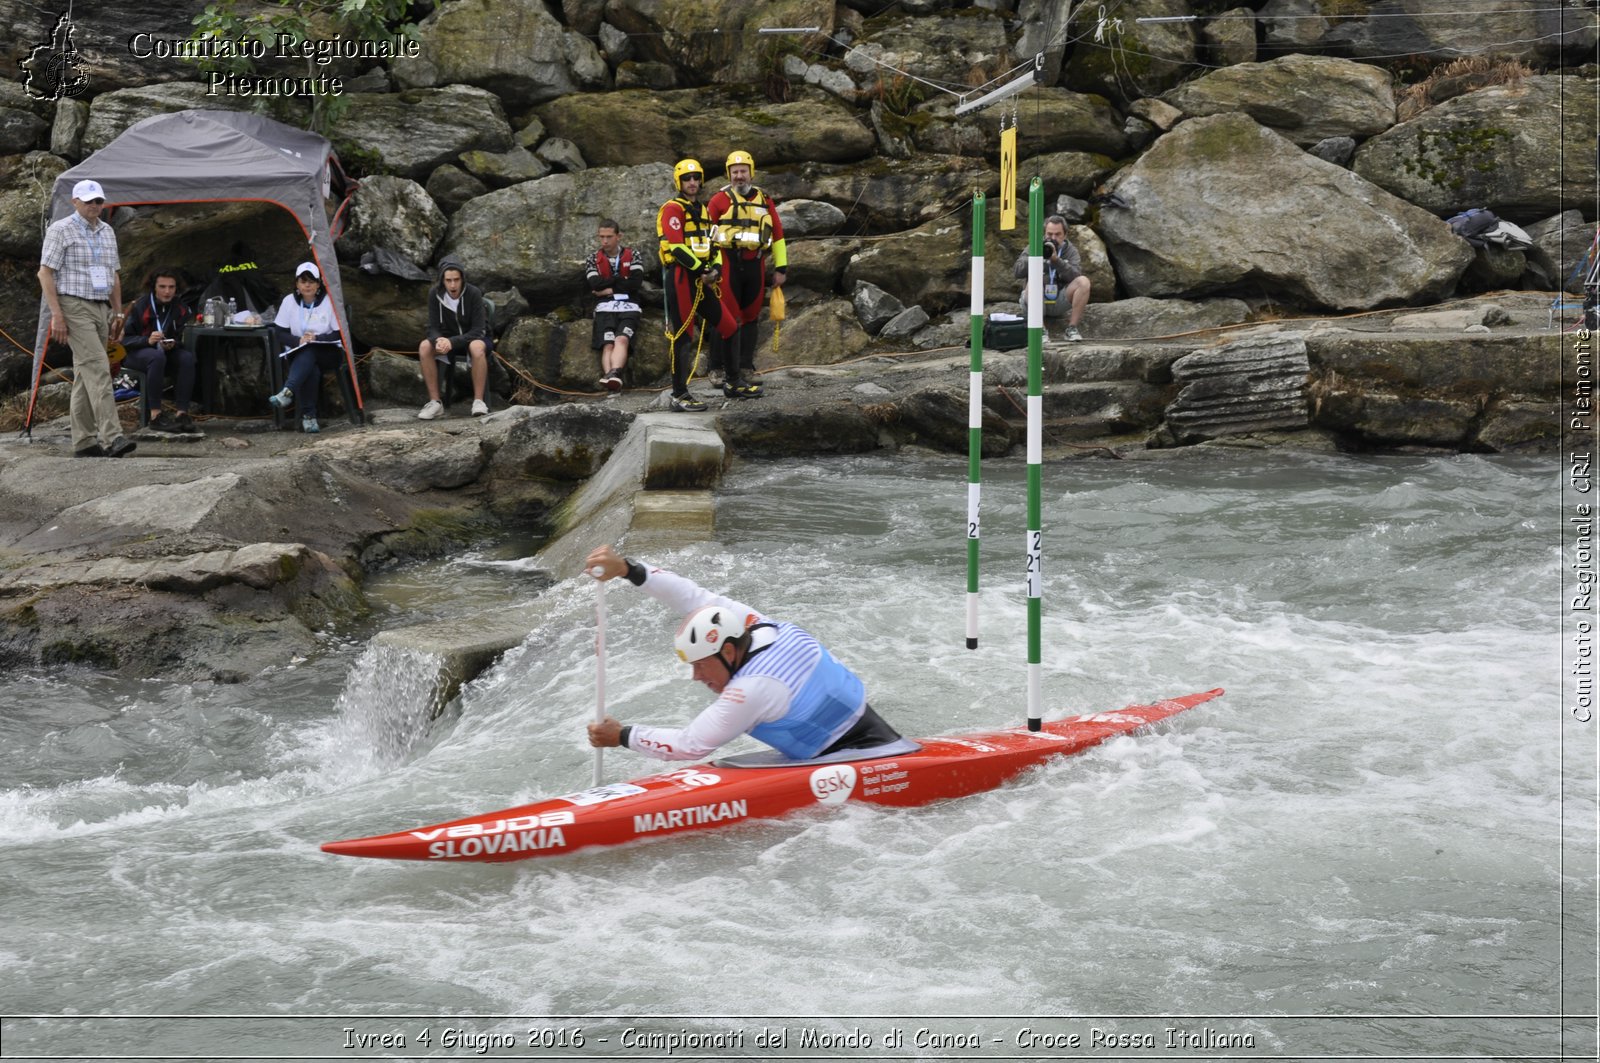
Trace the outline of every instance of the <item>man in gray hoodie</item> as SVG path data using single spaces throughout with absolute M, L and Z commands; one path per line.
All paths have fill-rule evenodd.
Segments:
M 474 417 L 489 413 L 484 397 L 488 378 L 488 358 L 492 349 L 492 333 L 481 289 L 466 282 L 462 265 L 447 259 L 440 267 L 439 282 L 430 290 L 428 308 L 428 336 L 419 344 L 419 362 L 429 398 L 418 414 L 419 419 L 433 420 L 444 412 L 440 389 L 437 358 L 450 359 L 452 355 L 469 357 L 474 396 L 471 412 Z

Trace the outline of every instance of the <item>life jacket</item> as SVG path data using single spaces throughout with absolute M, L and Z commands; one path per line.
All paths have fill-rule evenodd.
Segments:
M 773 238 L 772 216 L 767 204 L 767 197 L 759 187 L 752 186 L 748 196 L 741 196 L 732 185 L 722 187 L 721 191 L 729 200 L 729 211 L 717 219 L 712 228 L 712 239 L 718 246 L 738 251 L 759 253 L 764 252 L 771 246 Z
M 710 228 L 704 205 L 682 196 L 678 196 L 664 204 L 657 216 L 657 232 L 659 240 L 659 254 L 663 264 L 678 263 L 673 253 L 673 248 L 681 244 L 687 247 L 690 253 L 703 263 L 711 252 Z M 667 233 L 666 208 L 676 204 L 682 209 L 682 232 L 669 241 Z
M 617 277 L 626 279 L 630 276 L 630 272 L 634 259 L 631 247 L 622 247 L 616 269 L 614 273 L 609 259 L 602 251 L 595 252 L 594 268 L 600 277 L 607 280 Z
M 780 720 L 758 725 L 748 733 L 794 760 L 813 758 L 862 713 L 866 702 L 864 685 L 857 675 L 831 655 L 812 635 L 790 623 L 778 623 L 774 642 L 751 656 L 737 672 L 735 678 L 763 676 L 781 681 L 791 692 L 790 708 Z

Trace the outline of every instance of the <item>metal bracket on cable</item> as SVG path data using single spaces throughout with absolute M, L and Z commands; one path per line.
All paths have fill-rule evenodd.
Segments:
M 1044 81 L 1045 56 L 1043 52 L 1038 52 L 1035 57 L 1032 69 L 1006 84 L 970 101 L 963 95 L 953 112 L 953 116 L 958 116 L 990 105 L 1035 85 L 1042 85 Z

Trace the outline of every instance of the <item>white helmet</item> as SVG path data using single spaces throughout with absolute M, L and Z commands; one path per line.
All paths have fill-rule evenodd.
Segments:
M 705 606 L 689 615 L 680 627 L 675 639 L 675 650 L 682 661 L 692 663 L 718 653 L 725 641 L 738 639 L 746 633 L 746 622 L 731 611 L 721 606 Z

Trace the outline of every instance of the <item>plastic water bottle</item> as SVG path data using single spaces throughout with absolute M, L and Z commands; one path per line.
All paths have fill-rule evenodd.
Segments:
M 230 297 L 227 302 L 227 319 L 225 323 L 230 324 L 234 322 L 237 311 L 236 299 Z

